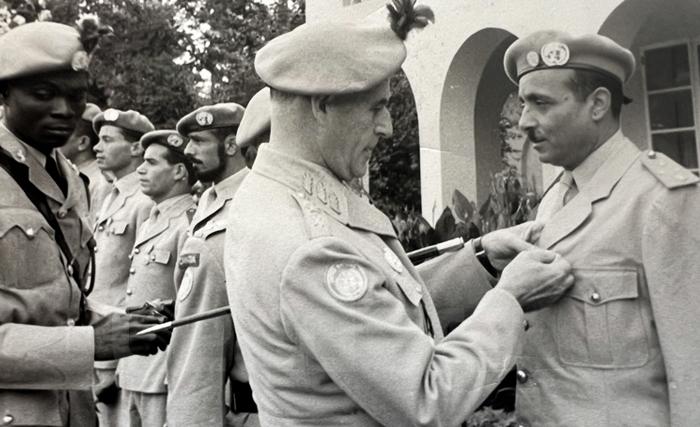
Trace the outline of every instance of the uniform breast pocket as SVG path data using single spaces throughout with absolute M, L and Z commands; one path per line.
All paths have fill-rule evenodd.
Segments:
M 151 257 L 150 260 L 156 263 L 166 265 L 168 264 L 172 253 L 168 250 L 160 249 L 155 248 L 151 253 Z
M 126 231 L 128 227 L 128 222 L 124 221 L 113 221 L 111 225 L 110 226 L 110 232 L 116 235 L 123 235 Z
M 647 362 L 649 355 L 649 344 L 645 328 L 638 288 L 638 272 L 634 269 L 575 269 L 574 273 L 576 281 L 571 292 L 556 305 L 556 329 L 558 354 L 563 363 L 572 365 L 605 368 L 639 367 Z

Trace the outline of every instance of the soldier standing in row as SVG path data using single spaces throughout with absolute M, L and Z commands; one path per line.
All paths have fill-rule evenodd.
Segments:
M 88 55 L 75 28 L 56 23 L 40 22 L 19 26 L 0 37 L 0 86 L 5 114 L 0 128 L 0 186 L 4 194 L 0 201 L 0 348 L 0 423 L 4 425 L 95 426 L 96 418 L 91 391 L 94 361 L 115 359 L 132 354 L 151 354 L 167 344 L 168 334 L 135 337 L 129 334 L 159 322 L 156 318 L 115 312 L 101 306 L 99 315 L 85 297 L 92 233 L 87 220 L 87 188 L 75 169 L 57 149 L 67 142 L 84 110 L 88 83 Z
M 139 141 L 142 135 L 155 129 L 150 121 L 144 116 L 135 111 L 122 111 L 114 109 L 108 109 L 93 119 L 93 127 L 99 135 L 100 140 L 95 149 L 100 170 L 112 173 L 115 177 L 111 190 L 100 208 L 94 228 L 96 242 L 95 285 L 92 298 L 101 302 L 124 308 L 127 295 L 127 282 L 130 274 L 133 274 L 128 257 L 132 250 L 138 229 L 148 216 L 153 205 L 153 201 L 140 191 L 136 169 L 143 161 L 143 150 Z M 95 363 L 97 382 L 95 389 L 101 426 L 121 427 L 127 421 L 120 418 L 124 411 L 119 409 L 120 395 L 115 379 L 116 361 Z
M 174 283 L 174 273 L 179 255 L 187 234 L 187 229 L 196 207 L 191 195 L 191 189 L 196 179 L 192 163 L 184 154 L 185 139 L 174 130 L 157 130 L 146 134 L 140 139 L 144 151 L 144 161 L 136 170 L 142 192 L 155 203 L 148 218 L 139 228 L 134 246 L 129 256 L 131 273 L 127 285 L 126 305 L 131 307 L 145 305 L 144 309 L 159 311 L 158 301 L 175 301 L 176 287 Z M 166 420 L 166 351 L 152 356 L 132 356 L 119 361 L 116 374 L 121 393 L 122 407 L 124 411 L 125 427 L 162 427 Z
M 233 197 L 248 171 L 243 150 L 236 146 L 236 133 L 244 111 L 239 104 L 229 103 L 202 107 L 183 117 L 177 124 L 177 130 L 190 139 L 184 152 L 193 157 L 199 180 L 214 183 L 202 196 L 190 227 L 190 235 L 182 249 L 176 273 L 176 282 L 179 286 L 175 308 L 175 319 L 228 305 L 223 263 L 223 249 L 226 213 L 230 210 Z M 248 377 L 239 351 L 230 315 L 176 328 L 172 351 L 168 355 L 168 395 L 167 414 L 169 426 L 222 426 L 226 421 L 235 425 L 257 425 L 256 409 L 248 384 Z M 230 387 L 230 409 L 226 407 L 226 386 Z

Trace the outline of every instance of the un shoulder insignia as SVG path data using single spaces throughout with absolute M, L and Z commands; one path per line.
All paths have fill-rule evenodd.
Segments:
M 368 288 L 368 280 L 366 274 L 357 264 L 343 263 L 338 263 L 330 267 L 326 274 L 326 285 L 331 295 L 336 299 L 347 302 L 352 302 L 358 300 L 364 296 Z

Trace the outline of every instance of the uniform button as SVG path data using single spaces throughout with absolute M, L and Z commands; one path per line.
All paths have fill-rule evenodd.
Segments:
M 69 318 L 66 322 L 67 326 L 75 326 L 75 320 L 71 318 Z
M 130 289 L 127 289 L 126 292 L 127 295 L 131 296 L 133 293 L 134 292 Z
M 601 299 L 601 297 L 599 293 L 597 292 L 593 292 L 590 297 L 591 301 L 596 303 L 600 301 Z
M 517 381 L 521 384 L 522 384 L 526 383 L 529 379 L 529 375 L 527 371 L 523 369 L 518 369 L 516 373 Z
M 99 227 L 98 225 L 98 231 L 104 231 L 104 226 L 100 225 Z
M 530 324 L 528 320 L 526 318 L 523 323 L 523 327 L 525 331 L 528 331 L 530 327 Z
M 137 248 L 135 248 L 134 251 L 135 254 L 139 254 L 140 252 L 141 251 Z
M 33 239 L 35 237 L 36 233 L 34 229 L 30 227 L 26 231 L 26 235 L 27 235 L 29 239 Z
M 72 265 L 69 265 L 66 270 L 67 274 L 70 276 L 72 276 L 74 271 Z
M 134 268 L 130 268 L 129 271 L 129 273 L 133 275 L 135 273 L 135 269 Z
M 14 419 L 14 418 L 12 415 L 8 414 L 2 418 L 3 425 L 9 425 L 13 423 Z
M 151 261 L 155 261 L 155 255 L 152 255 L 150 258 Z
M 59 210 L 58 213 L 58 217 L 61 218 L 61 219 L 66 217 L 67 213 L 65 210 Z
M 647 154 L 648 158 L 653 159 L 657 158 L 656 157 L 656 152 L 652 150 L 649 150 Z

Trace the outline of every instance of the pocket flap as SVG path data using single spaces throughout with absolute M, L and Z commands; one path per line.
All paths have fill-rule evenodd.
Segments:
M 54 239 L 54 230 L 49 226 L 44 218 L 39 212 L 25 209 L 8 208 L 10 209 L 3 209 L 0 215 L 0 239 L 12 228 L 17 227 L 22 230 L 28 239 L 33 239 L 41 229 L 45 230 Z
M 169 260 L 170 260 L 171 252 L 168 250 L 163 250 L 155 249 L 152 253 L 153 261 L 160 264 L 168 264 Z
M 124 221 L 115 221 L 111 223 L 110 229 L 113 234 L 120 235 L 124 234 L 128 227 L 128 222 Z
M 626 299 L 633 299 L 638 297 L 638 282 L 637 278 L 638 272 L 634 269 L 591 269 L 584 268 L 580 269 L 574 269 L 575 284 L 569 294 L 570 297 L 592 305 L 598 305 L 615 300 Z

